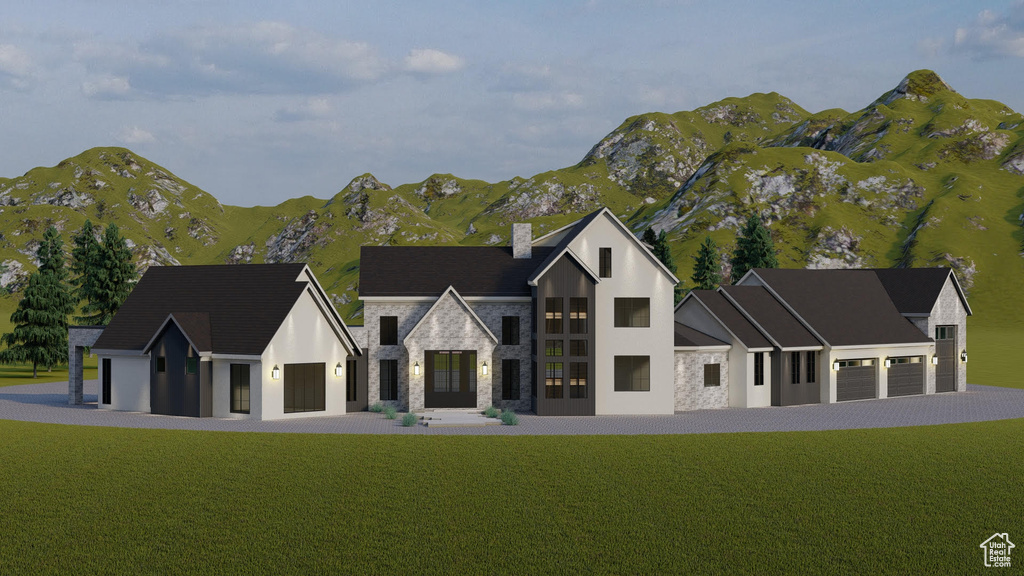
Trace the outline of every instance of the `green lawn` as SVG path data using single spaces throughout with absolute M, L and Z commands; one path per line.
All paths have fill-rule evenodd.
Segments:
M 997 531 L 1023 536 L 1024 420 L 914 428 L 797 433 L 589 437 L 417 437 L 195 432 L 79 427 L 0 421 L 0 565 L 2 573 L 249 574 L 603 573 L 840 574 L 982 573 L 981 542 Z
M 0 364 L 0 387 L 60 381 L 66 382 L 68 378 L 68 366 L 54 367 L 52 372 L 47 372 L 46 367 L 39 367 L 37 371 L 37 378 L 33 379 L 32 364 L 22 364 L 4 365 Z M 97 358 L 85 356 L 83 375 L 86 380 L 98 378 L 97 371 Z

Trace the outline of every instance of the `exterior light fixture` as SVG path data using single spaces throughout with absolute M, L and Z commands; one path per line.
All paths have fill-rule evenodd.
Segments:
M 837 361 L 834 361 L 832 365 L 832 369 L 837 372 L 840 368 L 840 363 L 837 359 Z
M 488 373 L 488 367 L 486 361 L 484 361 L 482 365 L 482 375 L 485 375 L 485 377 Z
M 937 355 L 933 355 L 931 359 L 931 363 L 934 365 L 938 365 L 939 361 Z
M 280 370 L 279 368 L 276 364 L 272 369 L 271 375 L 272 379 L 276 380 L 280 379 Z
M 339 361 L 336 366 L 335 369 L 335 373 L 336 377 L 341 377 L 343 374 L 343 370 L 342 366 Z
M 967 363 L 968 359 L 968 355 L 966 349 L 964 349 L 961 353 L 961 360 L 963 363 Z
M 888 369 L 891 365 L 891 360 L 888 358 L 886 358 L 884 362 L 884 366 Z
M 413 370 L 413 374 L 418 376 L 420 373 L 420 367 L 417 361 L 414 365 Z

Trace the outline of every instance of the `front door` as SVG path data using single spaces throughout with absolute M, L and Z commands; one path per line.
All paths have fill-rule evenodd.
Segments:
M 936 368 L 936 392 L 955 392 L 957 380 L 957 368 L 956 347 L 957 337 L 955 324 L 947 326 L 936 326 L 936 354 L 938 361 Z
M 426 408 L 472 408 L 477 407 L 476 351 L 462 350 L 425 351 L 425 390 L 424 399 Z

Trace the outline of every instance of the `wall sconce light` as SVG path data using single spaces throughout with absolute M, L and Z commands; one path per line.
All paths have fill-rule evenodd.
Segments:
M 336 366 L 335 369 L 335 376 L 340 378 L 343 374 L 343 370 L 342 366 L 339 361 Z
M 271 375 L 272 379 L 276 380 L 280 379 L 280 370 L 279 368 L 276 364 L 272 369 Z
M 485 377 L 488 373 L 488 367 L 486 361 L 484 361 L 482 365 L 482 375 L 485 375 Z
M 420 367 L 417 361 L 414 365 L 413 370 L 413 374 L 418 376 L 420 373 Z
M 832 365 L 832 367 L 833 371 L 837 371 L 840 369 L 840 365 L 839 361 L 834 361 Z
M 931 363 L 934 365 L 938 365 L 939 361 L 937 355 L 933 355 L 931 359 Z
M 884 364 L 885 368 L 889 368 L 891 365 L 891 360 L 888 358 L 886 358 L 884 362 Z
M 963 363 L 967 363 L 968 359 L 968 355 L 966 350 L 964 349 L 961 354 L 961 360 Z

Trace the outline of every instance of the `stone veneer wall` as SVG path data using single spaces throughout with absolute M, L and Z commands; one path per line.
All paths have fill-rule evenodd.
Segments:
M 499 303 L 470 302 L 474 311 L 500 341 L 492 356 L 493 364 L 489 361 L 493 375 L 493 393 L 491 403 L 502 410 L 530 411 L 531 407 L 530 399 L 531 357 L 530 347 L 532 328 L 531 315 L 532 307 L 530 302 L 520 303 L 515 302 Z M 520 386 L 519 400 L 502 400 L 503 381 L 502 383 L 501 364 L 503 359 L 520 359 Z M 518 316 L 520 324 L 519 345 L 502 345 L 502 316 Z
M 399 371 L 399 396 L 397 400 L 381 402 L 393 406 L 397 409 L 407 409 L 409 396 L 408 389 L 410 363 L 402 341 L 431 306 L 432 302 L 392 303 L 384 304 L 380 303 L 366 302 L 364 306 L 364 328 L 366 341 L 368 406 L 380 402 L 380 390 L 379 359 L 397 359 Z M 380 346 L 380 320 L 381 316 L 396 316 L 398 320 L 398 345 Z
M 71 326 L 69 330 L 69 381 L 68 404 L 73 405 L 83 405 L 83 387 L 84 383 L 83 376 L 84 347 L 92 347 L 103 331 L 104 326 Z M 102 402 L 102 397 L 97 400 Z
M 728 351 L 674 351 L 675 411 L 718 408 L 728 408 L 729 370 Z M 715 387 L 704 387 L 704 364 L 720 364 L 720 385 Z
M 957 365 L 957 378 L 956 391 L 966 391 L 966 376 L 967 368 L 965 364 L 959 360 L 960 352 L 966 349 L 967 314 L 961 302 L 958 294 L 951 280 L 947 280 L 938 298 L 930 316 L 926 318 L 921 317 L 911 318 L 912 323 L 920 329 L 928 338 L 935 338 L 935 327 L 941 325 L 957 325 L 957 345 L 956 349 Z M 931 365 L 929 357 L 928 362 L 926 389 L 927 394 L 935 393 L 935 367 Z M 931 351 L 934 355 L 934 346 Z

